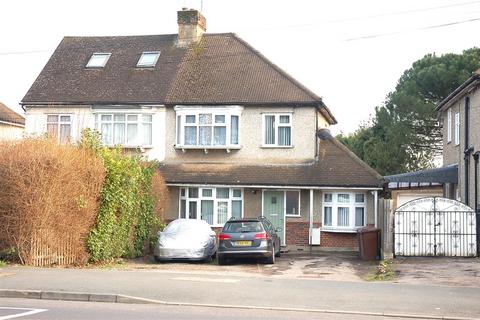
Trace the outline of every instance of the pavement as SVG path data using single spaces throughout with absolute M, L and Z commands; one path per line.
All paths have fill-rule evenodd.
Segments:
M 299 310 L 316 310 L 326 315 L 330 312 L 379 315 L 383 314 L 392 315 L 398 314 L 411 316 L 428 315 L 432 318 L 453 317 L 475 318 L 480 315 L 480 287 L 442 286 L 428 284 L 380 283 L 355 281 L 334 281 L 315 278 L 283 277 L 259 274 L 240 274 L 224 272 L 207 272 L 199 269 L 200 264 L 184 264 L 183 270 L 167 270 L 168 264 L 163 264 L 160 269 L 153 268 L 143 269 L 81 269 L 37 268 L 10 266 L 0 269 L 0 289 L 23 290 L 35 290 L 68 294 L 69 292 L 123 295 L 131 296 L 174 304 L 193 307 L 206 306 L 233 306 L 246 309 L 256 307 L 264 310 L 271 309 L 281 312 L 286 309 Z M 221 266 L 226 269 L 233 266 Z
M 201 307 L 172 306 L 119 304 L 89 302 L 57 301 L 20 299 L 0 299 L 0 320 L 12 319 L 14 317 L 20 320 L 82 320 L 86 319 L 97 320 L 111 319 L 124 320 L 166 319 L 191 320 L 207 319 L 218 320 L 230 319 L 247 320 L 260 320 L 267 319 L 290 320 L 318 319 L 327 320 L 369 320 L 372 316 L 345 314 L 326 314 L 298 312 L 289 312 L 266 310 L 247 310 Z M 375 317 L 376 320 L 387 320 L 387 317 Z M 395 318 L 399 320 L 406 320 L 406 318 Z

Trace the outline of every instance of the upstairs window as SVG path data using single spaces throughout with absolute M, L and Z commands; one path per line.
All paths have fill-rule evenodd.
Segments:
M 151 67 L 151 68 L 155 67 L 160 55 L 160 51 L 154 51 L 150 52 L 143 52 L 140 58 L 137 63 L 137 67 L 144 67 L 146 68 Z
M 136 114 L 116 113 L 114 114 L 96 114 L 97 119 L 96 128 L 101 134 L 103 144 L 109 146 L 120 145 L 126 147 L 152 146 L 152 114 Z
M 459 145 L 460 143 L 460 115 L 461 114 L 457 113 L 455 115 L 455 145 Z
M 452 110 L 450 109 L 448 109 L 447 116 L 447 142 L 451 142 L 452 140 Z
M 288 147 L 292 146 L 292 114 L 264 114 L 263 117 L 263 146 L 268 147 Z
M 239 119 L 240 113 L 237 111 L 219 111 L 205 109 L 207 110 L 196 110 L 189 111 L 187 110 L 177 111 L 177 146 L 185 149 L 192 148 L 239 148 Z
M 53 137 L 57 138 L 60 143 L 65 143 L 69 141 L 71 136 L 72 119 L 72 115 L 62 114 L 52 114 L 47 116 L 47 133 Z
M 93 53 L 91 57 L 86 66 L 88 68 L 103 68 L 106 64 L 111 55 L 111 53 Z

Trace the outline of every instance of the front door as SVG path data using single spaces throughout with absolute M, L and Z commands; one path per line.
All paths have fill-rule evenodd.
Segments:
M 269 191 L 265 190 L 263 193 L 263 213 L 262 215 L 271 221 L 276 230 L 280 230 L 276 233 L 279 235 L 282 245 L 285 245 L 285 224 L 284 191 Z

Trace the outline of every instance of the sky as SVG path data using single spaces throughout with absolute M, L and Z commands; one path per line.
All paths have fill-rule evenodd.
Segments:
M 339 121 L 331 130 L 335 133 L 351 133 L 370 118 L 376 107 L 382 104 L 387 94 L 392 91 L 403 72 L 427 53 L 460 53 L 466 49 L 480 45 L 480 1 L 456 0 L 289 0 L 142 0 L 129 1 L 85 0 L 80 1 L 32 0 L 2 1 L 0 27 L 0 101 L 18 112 L 22 112 L 19 103 L 63 37 L 68 36 L 136 35 L 177 33 L 176 11 L 184 7 L 201 9 L 207 20 L 207 33 L 235 32 L 279 66 L 321 97 Z

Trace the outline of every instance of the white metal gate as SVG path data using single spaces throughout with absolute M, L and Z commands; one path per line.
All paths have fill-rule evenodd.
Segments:
M 404 204 L 395 211 L 394 218 L 394 252 L 396 256 L 453 256 L 472 257 L 477 255 L 476 230 L 476 216 L 474 210 L 460 202 L 449 199 L 437 197 L 428 197 L 413 200 Z

